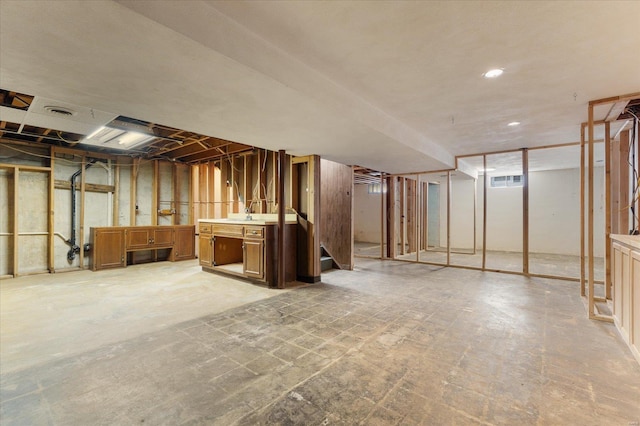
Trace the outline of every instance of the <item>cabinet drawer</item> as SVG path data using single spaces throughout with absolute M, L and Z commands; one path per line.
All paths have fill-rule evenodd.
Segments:
M 199 226 L 199 233 L 202 234 L 211 234 L 212 230 L 212 224 L 208 223 L 200 223 Z
M 243 237 L 243 225 L 221 224 L 213 224 L 212 228 L 212 232 L 217 235 L 222 235 L 239 237 Z
M 260 239 L 264 238 L 264 227 L 256 226 L 245 226 L 244 229 L 244 237 L 247 238 L 260 238 Z

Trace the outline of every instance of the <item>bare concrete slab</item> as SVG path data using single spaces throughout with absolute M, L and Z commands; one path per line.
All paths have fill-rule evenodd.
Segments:
M 43 314 L 30 315 L 26 310 L 45 305 L 28 301 L 32 295 L 64 301 L 67 288 L 51 286 L 49 296 L 45 277 L 26 286 L 40 289 L 21 290 L 18 279 L 2 287 L 3 295 L 14 293 L 9 313 L 2 312 L 2 338 L 10 334 L 9 362 L 10 370 L 2 369 L 0 418 L 3 424 L 220 424 L 366 424 L 497 424 L 633 424 L 640 420 L 640 368 L 612 324 L 587 320 L 576 283 L 389 261 L 360 260 L 355 271 L 334 271 L 324 274 L 322 283 L 280 292 L 254 287 L 246 291 L 209 287 L 206 279 L 217 280 L 208 273 L 201 279 L 191 266 L 153 264 L 131 273 L 149 286 L 160 280 L 166 292 L 172 283 L 185 288 L 176 296 L 154 306 L 157 292 L 114 282 L 106 301 L 113 309 L 123 301 L 126 320 L 117 315 L 106 318 L 100 297 L 84 302 L 79 296 L 59 310 L 58 317 L 70 322 L 73 332 L 65 330 L 65 322 L 47 328 L 52 341 L 65 341 L 77 333 L 79 342 L 69 341 L 66 355 L 41 357 L 32 348 L 47 346 L 17 339 L 10 324 L 20 323 L 29 339 L 42 339 L 46 334 L 29 331 L 42 325 Z M 110 338 L 128 322 L 136 323 L 135 330 L 103 344 L 81 336 L 99 329 L 111 330 Z M 201 300 L 207 292 L 237 294 L 248 299 L 225 309 L 213 299 Z M 225 287 L 248 285 L 230 279 Z M 74 312 L 83 312 L 81 321 L 75 321 Z M 84 288 L 98 283 L 75 283 Z M 209 305 L 218 311 L 204 312 Z

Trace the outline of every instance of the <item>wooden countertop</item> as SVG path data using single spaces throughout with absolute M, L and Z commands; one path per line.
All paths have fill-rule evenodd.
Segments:
M 277 214 L 256 214 L 251 214 L 252 220 L 246 220 L 246 214 L 231 214 L 228 218 L 210 219 L 199 219 L 199 222 L 203 223 L 226 224 L 249 225 L 255 225 L 259 226 L 264 225 L 278 225 L 278 219 Z M 297 224 L 297 218 L 295 214 L 285 214 L 285 224 Z
M 640 236 L 638 235 L 611 234 L 610 236 L 611 240 L 621 243 L 635 249 L 640 250 Z

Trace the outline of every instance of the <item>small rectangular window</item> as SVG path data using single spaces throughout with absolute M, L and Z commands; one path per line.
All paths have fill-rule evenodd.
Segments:
M 383 191 L 386 192 L 386 185 L 384 185 L 384 187 L 379 183 L 370 183 L 372 184 L 368 184 L 368 193 L 371 194 L 379 194 Z
M 508 176 L 497 176 L 491 177 L 491 187 L 497 188 L 500 187 L 522 187 L 524 183 L 523 175 L 510 175 Z

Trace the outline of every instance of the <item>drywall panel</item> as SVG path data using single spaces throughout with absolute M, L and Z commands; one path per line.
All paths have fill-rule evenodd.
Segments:
M 556 254 L 579 255 L 580 247 L 580 239 L 579 168 L 549 171 L 531 172 L 529 178 L 530 252 Z M 522 251 L 522 188 L 487 188 L 489 202 L 487 208 L 487 238 L 488 248 L 492 250 Z M 598 166 L 594 171 L 594 214 L 594 221 L 596 228 L 594 247 L 595 255 L 601 258 L 604 254 L 604 169 Z M 477 187 L 477 248 L 482 249 L 482 207 L 483 197 L 482 176 L 480 176 Z M 463 223 L 467 214 L 465 209 L 452 208 L 452 223 Z M 452 238 L 456 238 L 457 226 L 452 226 Z M 454 194 L 456 186 L 458 182 L 454 182 Z
M 18 185 L 18 231 L 20 235 L 18 241 L 18 274 L 42 272 L 48 271 L 48 252 L 47 248 L 48 222 L 48 172 L 40 172 L 20 171 Z
M 381 220 L 380 216 L 381 212 L 381 193 L 369 193 L 369 185 L 360 184 L 354 186 L 354 241 L 361 242 L 380 243 L 381 235 Z
M 321 159 L 320 170 L 320 201 L 321 211 L 320 242 L 340 265 L 342 268 L 349 269 L 353 268 L 352 231 L 353 176 L 352 167 Z
M 452 180 L 451 209 L 451 247 L 455 250 L 463 249 L 472 251 L 474 247 L 474 217 L 475 213 L 474 204 L 476 189 L 474 180 Z
M 13 230 L 14 204 L 14 187 L 13 170 L 0 169 L 0 276 L 13 274 L 13 236 L 6 234 L 11 234 Z
M 493 188 L 488 184 L 487 193 L 487 250 L 502 251 L 521 252 L 523 245 L 523 218 L 522 214 L 523 210 L 522 206 L 523 202 L 522 187 L 505 187 Z M 479 204 L 478 208 L 481 208 L 483 200 L 482 193 L 479 187 Z

